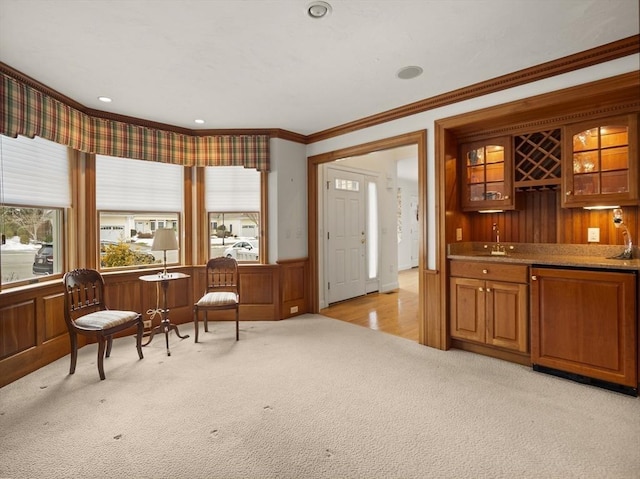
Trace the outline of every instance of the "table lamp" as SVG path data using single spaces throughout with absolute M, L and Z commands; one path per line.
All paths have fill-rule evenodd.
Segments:
M 153 251 L 163 251 L 164 255 L 163 268 L 163 276 L 167 276 L 166 255 L 167 250 L 177 250 L 179 249 L 175 231 L 169 228 L 162 228 L 155 231 L 154 238 L 151 249 Z

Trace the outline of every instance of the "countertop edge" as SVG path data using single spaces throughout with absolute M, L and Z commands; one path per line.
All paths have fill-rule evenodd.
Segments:
M 538 265 L 564 267 L 571 267 L 595 269 L 602 269 L 628 271 L 640 271 L 640 259 L 631 259 L 627 260 L 606 258 L 587 256 L 555 256 L 551 258 L 547 255 L 516 254 L 509 254 L 505 256 L 493 256 L 486 254 L 472 254 L 451 254 L 447 255 L 447 260 L 457 260 L 500 263 L 525 264 L 531 266 Z

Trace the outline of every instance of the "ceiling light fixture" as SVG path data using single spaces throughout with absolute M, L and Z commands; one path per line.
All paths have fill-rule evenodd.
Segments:
M 108 103 L 112 102 L 112 99 L 108 97 L 104 96 L 100 96 L 98 97 L 99 101 L 103 102 Z
M 205 120 L 201 119 L 196 119 L 193 121 L 197 124 L 204 124 L 205 122 Z
M 331 5 L 326 2 L 322 1 L 314 1 L 308 5 L 307 10 L 308 15 L 312 18 L 316 19 L 320 19 L 325 17 L 330 14 L 332 9 Z
M 396 76 L 400 79 L 411 79 L 415 78 L 419 76 L 423 73 L 423 69 L 418 66 L 407 66 L 402 68 L 397 72 Z

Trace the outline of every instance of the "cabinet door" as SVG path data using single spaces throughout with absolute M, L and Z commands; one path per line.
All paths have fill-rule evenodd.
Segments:
M 462 144 L 460 149 L 461 163 L 461 203 L 464 210 L 469 211 L 488 209 L 513 209 L 514 205 L 513 198 L 514 193 L 513 184 L 513 163 L 511 143 L 511 137 L 506 136 L 477 142 Z
M 531 359 L 534 364 L 627 386 L 637 387 L 637 341 L 636 276 L 630 273 L 533 268 L 531 286 Z
M 476 341 L 481 342 L 485 342 L 485 300 L 484 281 L 472 279 L 452 277 L 450 280 L 450 289 L 451 293 L 450 304 L 450 331 L 451 337 Z
M 527 352 L 528 348 L 528 307 L 528 286 L 524 284 L 493 282 L 487 281 L 486 286 L 487 303 L 486 318 L 487 327 L 486 336 L 486 343 L 495 346 L 522 352 Z
M 563 207 L 584 206 L 637 204 L 638 196 L 638 178 L 637 155 L 637 115 L 629 115 L 565 126 L 563 154 Z

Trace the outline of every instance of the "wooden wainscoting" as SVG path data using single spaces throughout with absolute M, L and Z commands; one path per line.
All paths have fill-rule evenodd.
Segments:
M 308 303 L 309 299 L 309 295 L 308 291 L 309 285 L 308 277 L 309 273 L 309 263 L 307 259 L 289 260 L 279 261 L 280 271 L 281 307 L 280 319 L 292 317 L 309 311 Z
M 240 280 L 240 321 L 255 320 L 274 320 L 279 319 L 280 302 L 279 297 L 279 267 L 275 265 L 255 264 L 240 264 L 239 268 Z M 206 289 L 206 272 L 205 265 L 194 267 L 194 293 L 192 305 L 203 295 Z M 235 320 L 235 312 L 231 311 L 220 311 L 215 313 L 215 320 Z
M 66 355 L 71 351 L 64 316 L 64 301 L 62 280 L 57 280 L 0 292 L 0 388 Z M 309 260 L 305 259 L 289 260 L 274 265 L 240 264 L 241 298 L 240 321 L 263 320 L 279 320 L 308 312 L 309 296 Z M 140 281 L 139 276 L 157 273 L 157 269 L 104 273 L 106 301 L 110 308 L 138 311 L 142 313 L 145 320 L 149 320 L 154 310 L 164 308 L 162 290 L 158 283 Z M 186 273 L 190 277 L 171 281 L 167 293 L 167 305 L 172 323 L 177 324 L 190 323 L 193 319 L 193 306 L 205 290 L 205 266 L 174 268 L 169 271 Z M 157 312 L 153 317 L 152 326 L 158 325 L 161 318 Z M 86 338 L 79 337 L 79 346 L 87 345 Z M 227 318 L 220 314 L 215 320 L 234 319 L 232 315 Z M 134 333 L 127 331 L 120 335 L 129 335 Z M 299 310 L 293 314 L 291 307 Z
M 5 385 L 69 353 L 69 341 L 63 313 L 63 291 L 61 282 L 51 282 L 40 285 L 24 287 L 11 291 L 4 291 L 0 296 L 0 387 Z M 79 341 L 80 346 L 85 344 L 83 337 Z

